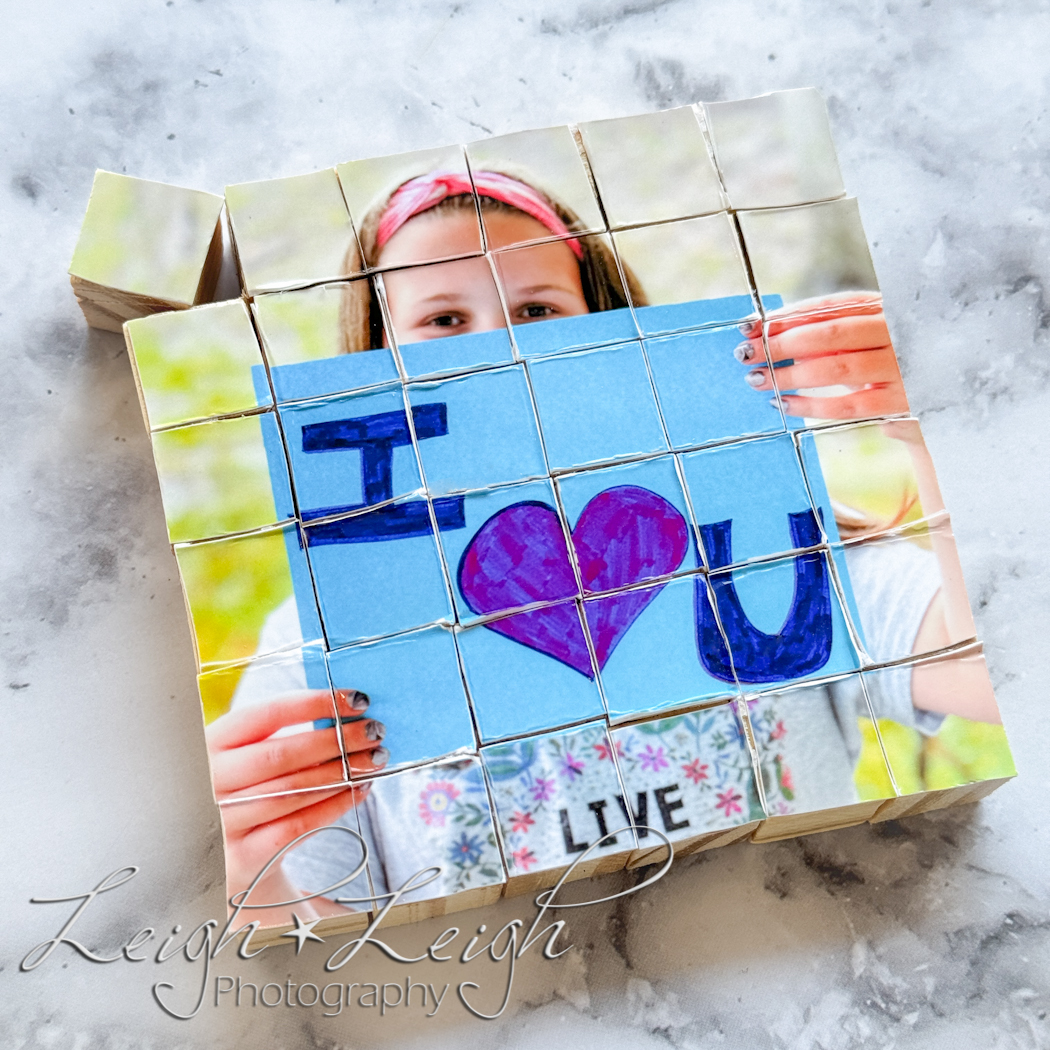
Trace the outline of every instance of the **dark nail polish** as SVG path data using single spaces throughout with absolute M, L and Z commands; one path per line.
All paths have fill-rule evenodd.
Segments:
M 375 720 L 369 720 L 365 726 L 365 734 L 367 739 L 371 741 L 379 741 L 383 739 L 385 735 L 386 729 L 382 723 Z
M 389 750 L 382 746 L 375 749 L 372 753 L 372 759 L 373 765 L 377 767 L 384 766 L 388 763 L 390 756 Z
M 758 369 L 748 372 L 745 378 L 746 382 L 753 388 L 757 389 L 766 383 L 768 376 L 766 369 Z
M 347 697 L 348 701 L 353 709 L 357 711 L 364 711 L 370 706 L 370 697 L 365 693 L 360 691 L 354 690 Z
M 753 359 L 754 355 L 754 346 L 750 341 L 744 341 L 734 348 L 734 357 L 741 363 L 745 363 Z

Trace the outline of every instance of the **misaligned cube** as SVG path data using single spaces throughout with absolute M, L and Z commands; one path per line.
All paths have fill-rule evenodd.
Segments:
M 95 173 L 91 195 L 69 272 L 72 285 L 89 325 L 118 333 L 126 320 L 168 310 L 183 309 L 209 300 L 215 289 L 221 263 L 222 243 L 220 220 L 223 198 L 208 193 L 100 170 Z

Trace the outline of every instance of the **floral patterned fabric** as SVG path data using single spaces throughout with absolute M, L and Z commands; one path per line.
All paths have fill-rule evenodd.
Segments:
M 504 878 L 482 765 L 488 779 L 511 876 L 566 867 L 608 832 L 617 837 L 592 850 L 588 857 L 657 845 L 653 827 L 676 843 L 771 816 L 805 813 L 854 803 L 853 756 L 843 735 L 857 724 L 859 676 L 848 676 L 838 681 L 747 697 L 747 708 L 762 776 L 762 793 L 757 788 L 752 761 L 734 703 L 608 730 L 603 721 L 484 748 L 481 756 L 419 767 L 376 778 L 369 798 L 344 821 L 357 817 L 372 856 L 369 871 L 376 894 L 395 889 L 425 866 L 441 865 L 442 877 L 404 899 L 428 899 L 499 882 Z M 319 838 L 306 841 L 285 862 L 292 876 L 305 886 L 331 885 L 353 867 L 342 841 Z M 633 820 L 637 832 L 621 830 Z
M 375 779 L 366 806 L 381 858 L 373 858 L 370 865 L 374 885 L 393 891 L 425 866 L 440 866 L 443 872 L 437 880 L 406 895 L 404 901 L 438 898 L 505 880 L 480 759 L 472 758 L 415 768 Z
M 790 702 L 789 694 L 775 693 L 748 701 L 748 714 L 760 759 L 760 766 L 767 809 L 770 816 L 790 814 L 798 811 L 798 801 L 795 777 L 794 763 L 787 755 L 793 741 L 789 737 L 789 731 L 783 716 L 784 700 Z
M 639 829 L 640 844 L 652 839 L 646 827 L 653 827 L 678 842 L 704 833 L 733 827 L 765 816 L 755 785 L 751 761 L 745 738 L 731 703 L 699 712 L 632 725 L 613 730 L 617 759 Z
M 511 875 L 565 867 L 594 845 L 587 858 L 635 849 L 636 840 L 625 811 L 624 793 L 613 758 L 613 745 L 604 723 L 595 723 L 579 728 L 483 748 L 483 759 L 490 782 Z M 610 832 L 617 833 L 599 846 L 594 843 Z
M 779 691 L 748 698 L 747 707 L 761 769 L 768 816 L 805 813 L 850 805 L 859 801 L 853 775 L 854 760 L 860 747 L 858 717 L 866 719 L 860 675 L 852 675 L 827 684 Z

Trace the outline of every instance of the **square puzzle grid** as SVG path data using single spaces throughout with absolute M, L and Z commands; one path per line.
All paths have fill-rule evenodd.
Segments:
M 99 172 L 71 273 L 89 319 L 124 309 L 129 345 L 195 637 L 216 792 L 226 818 L 227 850 L 244 860 L 260 828 L 282 842 L 334 822 L 369 844 L 370 860 L 334 911 L 353 924 L 422 867 L 441 866 L 439 878 L 403 897 L 405 919 L 553 883 L 572 861 L 579 875 L 652 861 L 741 837 L 772 838 L 906 812 L 923 800 L 904 755 L 884 744 L 888 725 L 932 740 L 949 716 L 989 731 L 997 717 L 947 522 L 919 430 L 908 411 L 856 202 L 845 195 L 821 97 L 806 90 L 493 138 L 476 144 L 348 163 L 311 175 L 228 187 L 225 201 L 244 297 L 155 314 L 158 289 L 182 260 L 206 270 L 215 232 L 200 216 L 202 195 Z M 280 876 L 299 890 L 333 885 L 351 872 L 349 837 L 325 830 L 284 855 Z M 972 794 L 1013 773 L 1003 740 L 1001 762 L 938 784 Z M 161 212 L 156 258 L 124 228 Z M 123 225 L 111 214 L 124 193 Z

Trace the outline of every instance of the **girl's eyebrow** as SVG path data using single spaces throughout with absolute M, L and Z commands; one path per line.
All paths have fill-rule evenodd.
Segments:
M 457 291 L 453 292 L 441 292 L 425 297 L 419 301 L 420 303 L 443 302 L 456 302 L 462 299 L 464 295 L 460 292 Z
M 544 284 L 515 289 L 515 292 L 520 295 L 533 295 L 548 291 L 563 292 L 570 292 L 573 290 L 565 285 L 548 283 Z

